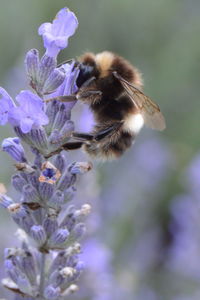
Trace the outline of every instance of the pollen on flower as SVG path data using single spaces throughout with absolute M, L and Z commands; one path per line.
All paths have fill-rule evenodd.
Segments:
M 74 268 L 68 267 L 63 268 L 60 272 L 61 276 L 65 277 L 63 278 L 72 277 L 76 272 L 76 270 Z
M 60 177 L 61 177 L 61 173 L 60 172 L 54 165 L 47 161 L 48 162 L 43 163 L 41 170 L 41 175 L 39 177 L 39 182 L 45 182 L 51 184 L 55 184 Z
M 91 211 L 91 205 L 87 204 L 83 204 L 85 205 L 82 205 L 81 209 L 81 213 L 85 216 L 89 215 Z

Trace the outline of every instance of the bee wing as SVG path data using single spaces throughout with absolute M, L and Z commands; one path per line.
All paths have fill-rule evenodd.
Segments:
M 113 75 L 120 81 L 126 92 L 135 105 L 138 110 L 141 114 L 144 120 L 145 124 L 149 127 L 153 129 L 160 130 L 160 131 L 164 130 L 166 126 L 164 117 L 160 110 L 159 106 L 148 97 L 136 87 L 132 84 L 127 81 L 116 72 L 113 72 Z

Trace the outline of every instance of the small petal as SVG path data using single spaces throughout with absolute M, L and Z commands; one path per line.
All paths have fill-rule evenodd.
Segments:
M 14 122 L 19 125 L 22 132 L 23 133 L 28 133 L 34 127 L 38 128 L 39 126 L 48 124 L 48 118 L 44 112 L 43 109 L 43 102 L 41 98 L 34 94 L 30 91 L 21 91 L 19 95 L 16 98 L 17 102 L 21 105 L 20 106 L 13 109 L 12 110 L 10 114 L 12 119 L 12 120 L 16 121 Z
M 45 243 L 47 237 L 44 229 L 41 225 L 34 225 L 33 227 L 32 225 L 30 232 L 32 237 L 40 246 Z
M 31 129 L 34 123 L 34 121 L 32 120 L 28 117 L 26 118 L 21 119 L 20 123 L 20 127 L 23 133 L 28 133 Z

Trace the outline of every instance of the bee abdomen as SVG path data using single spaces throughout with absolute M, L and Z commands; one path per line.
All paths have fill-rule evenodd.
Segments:
M 120 157 L 127 149 L 131 147 L 134 137 L 135 136 L 131 133 L 123 131 L 122 131 L 116 135 L 116 132 L 113 137 L 112 135 L 98 143 L 93 141 L 88 143 L 84 145 L 84 150 L 91 156 L 105 160 L 110 159 L 115 159 Z

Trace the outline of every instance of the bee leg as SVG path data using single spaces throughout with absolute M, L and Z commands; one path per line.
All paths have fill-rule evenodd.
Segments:
M 101 140 L 114 131 L 118 129 L 122 126 L 122 124 L 121 122 L 117 122 L 112 125 L 108 127 L 98 131 L 96 132 L 98 133 L 90 134 L 78 132 L 72 132 L 72 137 L 79 139 L 81 139 L 85 141 L 99 141 Z
M 91 82 L 92 82 L 97 78 L 94 76 L 90 78 L 84 82 L 81 86 L 81 88 L 84 87 L 88 87 L 89 86 Z
M 106 129 L 101 131 L 94 135 L 94 140 L 96 141 L 100 141 L 106 137 L 108 136 L 106 135 L 108 135 L 115 129 L 112 127 L 114 126 L 110 127 Z
M 94 135 L 85 133 L 77 132 L 73 132 L 72 135 L 72 137 L 83 140 L 88 141 L 90 141 L 94 139 Z
M 69 142 L 62 145 L 62 149 L 65 150 L 73 150 L 80 149 L 84 143 L 85 142 L 80 141 L 82 142 Z
M 77 96 L 78 101 L 79 99 L 83 100 L 85 97 L 86 99 L 90 97 L 95 97 L 96 99 L 96 97 L 100 98 L 102 94 L 102 92 L 98 90 L 93 90 L 95 91 L 91 90 L 87 90 L 89 91 L 80 91 Z
M 68 96 L 61 96 L 50 98 L 43 101 L 47 103 L 55 100 L 62 102 L 69 102 L 76 101 L 77 99 L 76 95 L 72 95 Z
M 53 156 L 54 155 L 58 154 L 63 150 L 65 150 L 61 147 L 56 150 L 46 155 L 44 155 L 45 159 L 47 159 Z
M 51 157 L 56 154 L 58 154 L 62 151 L 64 150 L 68 151 L 69 150 L 73 150 L 80 149 L 84 143 L 82 142 L 69 142 L 64 144 L 60 147 L 60 148 L 52 152 L 47 155 L 45 155 L 46 160 L 47 159 Z
M 113 132 L 117 131 L 122 125 L 124 123 L 120 122 L 117 122 L 115 123 L 109 127 L 108 127 L 105 129 L 100 130 L 99 132 L 94 135 L 94 140 L 99 141 L 100 141 L 106 137 Z

